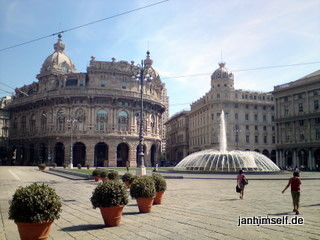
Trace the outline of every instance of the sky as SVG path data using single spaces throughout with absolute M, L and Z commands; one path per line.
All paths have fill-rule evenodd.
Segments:
M 0 0 L 0 97 L 6 96 L 16 88 L 34 82 L 46 57 L 54 52 L 53 45 L 57 40 L 57 36 L 52 34 L 102 19 L 109 18 L 103 21 L 63 33 L 61 38 L 66 46 L 64 51 L 72 60 L 78 72 L 85 72 L 92 56 L 101 61 L 110 61 L 114 57 L 118 61 L 122 60 L 139 62 L 146 57 L 146 51 L 149 50 L 154 67 L 159 73 L 168 90 L 170 115 L 190 108 L 190 104 L 204 95 L 210 90 L 211 75 L 218 67 L 219 62 L 225 62 L 228 69 L 234 74 L 235 88 L 255 91 L 270 92 L 275 86 L 296 80 L 320 69 L 320 0 L 176 0 L 121 0 L 117 1 L 105 0 Z M 2 50 L 9 47 L 46 36 L 49 37 L 13 48 Z M 144 7 L 161 1 L 161 3 L 148 7 Z M 278 66 L 272 69 L 264 67 Z M 279 66 L 294 65 L 285 67 Z

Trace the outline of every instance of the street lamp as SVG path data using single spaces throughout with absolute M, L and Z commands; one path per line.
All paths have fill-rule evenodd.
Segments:
M 71 118 L 66 121 L 70 123 L 70 168 L 73 169 L 73 123 L 75 123 L 78 121 L 76 120 L 78 119 L 72 118 Z
M 146 175 L 146 171 L 144 159 L 144 151 L 143 153 L 144 146 L 144 142 L 143 127 L 144 123 L 143 118 L 143 89 L 144 81 L 147 81 L 152 79 L 148 72 L 153 69 L 151 68 L 152 62 L 149 55 L 150 53 L 151 52 L 147 51 L 147 58 L 145 61 L 141 60 L 141 66 L 140 64 L 134 65 L 134 63 L 132 60 L 131 64 L 131 70 L 133 74 L 133 78 L 139 81 L 140 81 L 140 99 L 141 103 L 140 110 L 140 119 L 139 123 L 140 127 L 139 136 L 139 145 L 138 160 L 136 174 L 138 176 Z
M 238 148 L 239 142 L 239 134 L 241 131 L 240 127 L 237 125 L 234 127 L 234 131 L 236 132 L 236 140 L 237 146 L 236 150 L 240 149 Z

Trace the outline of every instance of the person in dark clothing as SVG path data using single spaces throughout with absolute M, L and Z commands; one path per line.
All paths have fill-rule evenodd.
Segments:
M 287 188 L 291 185 L 291 192 L 293 204 L 293 212 L 295 212 L 297 216 L 298 214 L 299 216 L 299 211 L 300 193 L 300 187 L 301 183 L 299 171 L 298 173 L 297 171 L 293 173 L 293 177 L 289 179 L 289 181 L 288 183 L 282 192 L 283 194 Z

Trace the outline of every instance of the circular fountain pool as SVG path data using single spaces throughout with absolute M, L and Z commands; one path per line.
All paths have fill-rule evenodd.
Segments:
M 246 171 L 280 171 L 279 167 L 268 158 L 260 153 L 252 151 L 227 151 L 223 152 L 215 150 L 203 150 L 189 155 L 179 162 L 175 168 L 177 170 L 202 171 L 232 172 L 236 172 L 242 169 Z

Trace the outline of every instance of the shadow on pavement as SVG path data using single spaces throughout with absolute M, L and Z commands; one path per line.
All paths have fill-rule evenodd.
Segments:
M 96 230 L 101 229 L 106 227 L 106 226 L 102 224 L 96 225 L 98 224 L 82 224 L 84 225 L 73 226 L 61 228 L 61 231 L 72 232 L 81 231 L 92 230 Z
M 240 199 L 238 198 L 232 198 L 228 199 L 222 199 L 219 201 L 237 201 Z
M 267 215 L 273 216 L 277 216 L 290 215 L 291 213 L 294 214 L 296 213 L 290 212 L 281 212 L 283 213 L 278 213 L 270 214 L 270 213 Z

